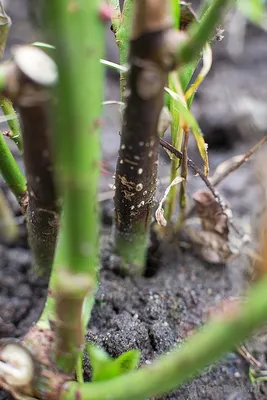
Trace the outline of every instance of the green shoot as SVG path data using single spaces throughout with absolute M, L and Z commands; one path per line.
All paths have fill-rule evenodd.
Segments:
M 86 347 L 88 354 L 90 358 L 90 362 L 92 367 L 92 382 L 107 381 L 116 377 L 118 377 L 137 368 L 140 360 L 140 350 L 131 350 L 122 354 L 122 355 L 115 359 L 109 356 L 105 351 L 100 348 L 90 344 L 89 343 Z

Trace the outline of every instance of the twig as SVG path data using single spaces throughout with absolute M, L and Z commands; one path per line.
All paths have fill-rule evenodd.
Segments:
M 218 176 L 214 178 L 211 178 L 209 181 L 213 187 L 213 188 L 219 184 L 233 172 L 234 172 L 252 157 L 253 154 L 260 149 L 267 140 L 267 135 L 266 135 L 255 145 L 246 153 L 235 163 L 234 164 L 229 166 L 223 173 Z M 195 210 L 195 206 L 192 206 L 190 210 L 189 210 L 187 214 L 187 218 L 188 218 L 193 214 Z M 236 227 L 234 227 L 236 231 L 238 231 Z
M 259 368 L 263 367 L 262 366 L 262 364 L 249 353 L 249 352 L 244 345 L 243 345 L 236 349 L 240 356 L 241 356 L 251 365 L 254 367 Z
M 243 243 L 249 242 L 249 238 L 247 234 L 243 234 L 235 224 L 232 219 L 232 212 L 228 207 L 226 210 L 226 205 L 224 201 L 220 197 L 219 192 L 215 189 L 210 181 L 196 164 L 192 160 L 188 158 L 187 161 L 188 166 L 193 169 L 196 174 L 200 176 L 200 177 L 206 185 L 209 190 L 210 190 L 221 209 L 223 214 L 227 215 L 228 222 L 240 238 L 241 238 Z M 160 143 L 162 147 L 163 147 L 173 154 L 181 160 L 183 159 L 183 154 L 175 148 L 170 144 L 161 138 L 160 139 Z M 195 207 L 193 207 L 187 215 L 187 217 L 191 214 Z
M 196 174 L 200 176 L 200 177 L 214 196 L 218 201 L 220 203 L 218 204 L 223 203 L 220 199 L 217 192 L 212 185 L 210 181 L 204 174 L 198 166 L 189 158 L 187 158 L 187 163 L 188 165 Z M 170 144 L 166 141 L 164 139 L 160 138 L 160 142 L 161 146 L 173 154 L 178 158 L 181 160 L 183 159 L 183 154 Z
M 227 169 L 220 175 L 216 178 L 211 180 L 213 186 L 217 186 L 219 184 L 230 174 L 235 171 L 252 157 L 252 155 L 262 147 L 267 140 L 267 135 L 265 135 L 262 139 L 253 146 L 249 151 L 245 153 L 241 159 L 237 162 L 229 166 L 229 168 Z

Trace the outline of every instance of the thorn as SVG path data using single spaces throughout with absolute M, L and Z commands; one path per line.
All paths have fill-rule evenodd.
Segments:
M 107 22 L 111 21 L 112 13 L 111 7 L 110 7 L 106 2 L 102 4 L 99 9 L 99 16 L 102 22 Z

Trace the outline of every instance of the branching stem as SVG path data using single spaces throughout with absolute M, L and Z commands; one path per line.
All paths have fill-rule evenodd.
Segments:
M 76 397 L 82 400 L 88 399 L 93 400 L 105 400 L 112 392 L 112 396 L 117 400 L 124 400 L 127 396 L 127 400 L 141 400 L 165 393 L 170 390 L 178 387 L 188 380 L 206 366 L 221 358 L 226 352 L 234 349 L 236 345 L 244 341 L 253 331 L 264 323 L 267 319 L 267 299 L 266 295 L 267 277 L 257 284 L 250 292 L 246 301 L 243 305 L 229 311 L 229 315 L 223 315 L 216 320 L 201 328 L 199 332 L 192 336 L 181 346 L 175 349 L 168 355 L 164 355 L 151 365 L 140 369 L 136 372 L 132 372 L 106 382 L 94 383 L 89 383 L 81 385 L 75 382 L 65 384 L 59 400 L 71 400 Z

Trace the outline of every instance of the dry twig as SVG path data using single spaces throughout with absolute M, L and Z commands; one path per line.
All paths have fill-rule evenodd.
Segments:
M 267 135 L 266 135 L 258 142 L 247 152 L 242 156 L 240 156 L 240 160 L 235 163 L 231 165 L 222 173 L 216 177 L 212 178 L 211 181 L 213 186 L 217 186 L 219 184 L 227 177 L 233 172 L 235 171 L 251 158 L 253 154 L 257 151 L 266 143 L 267 139 Z

